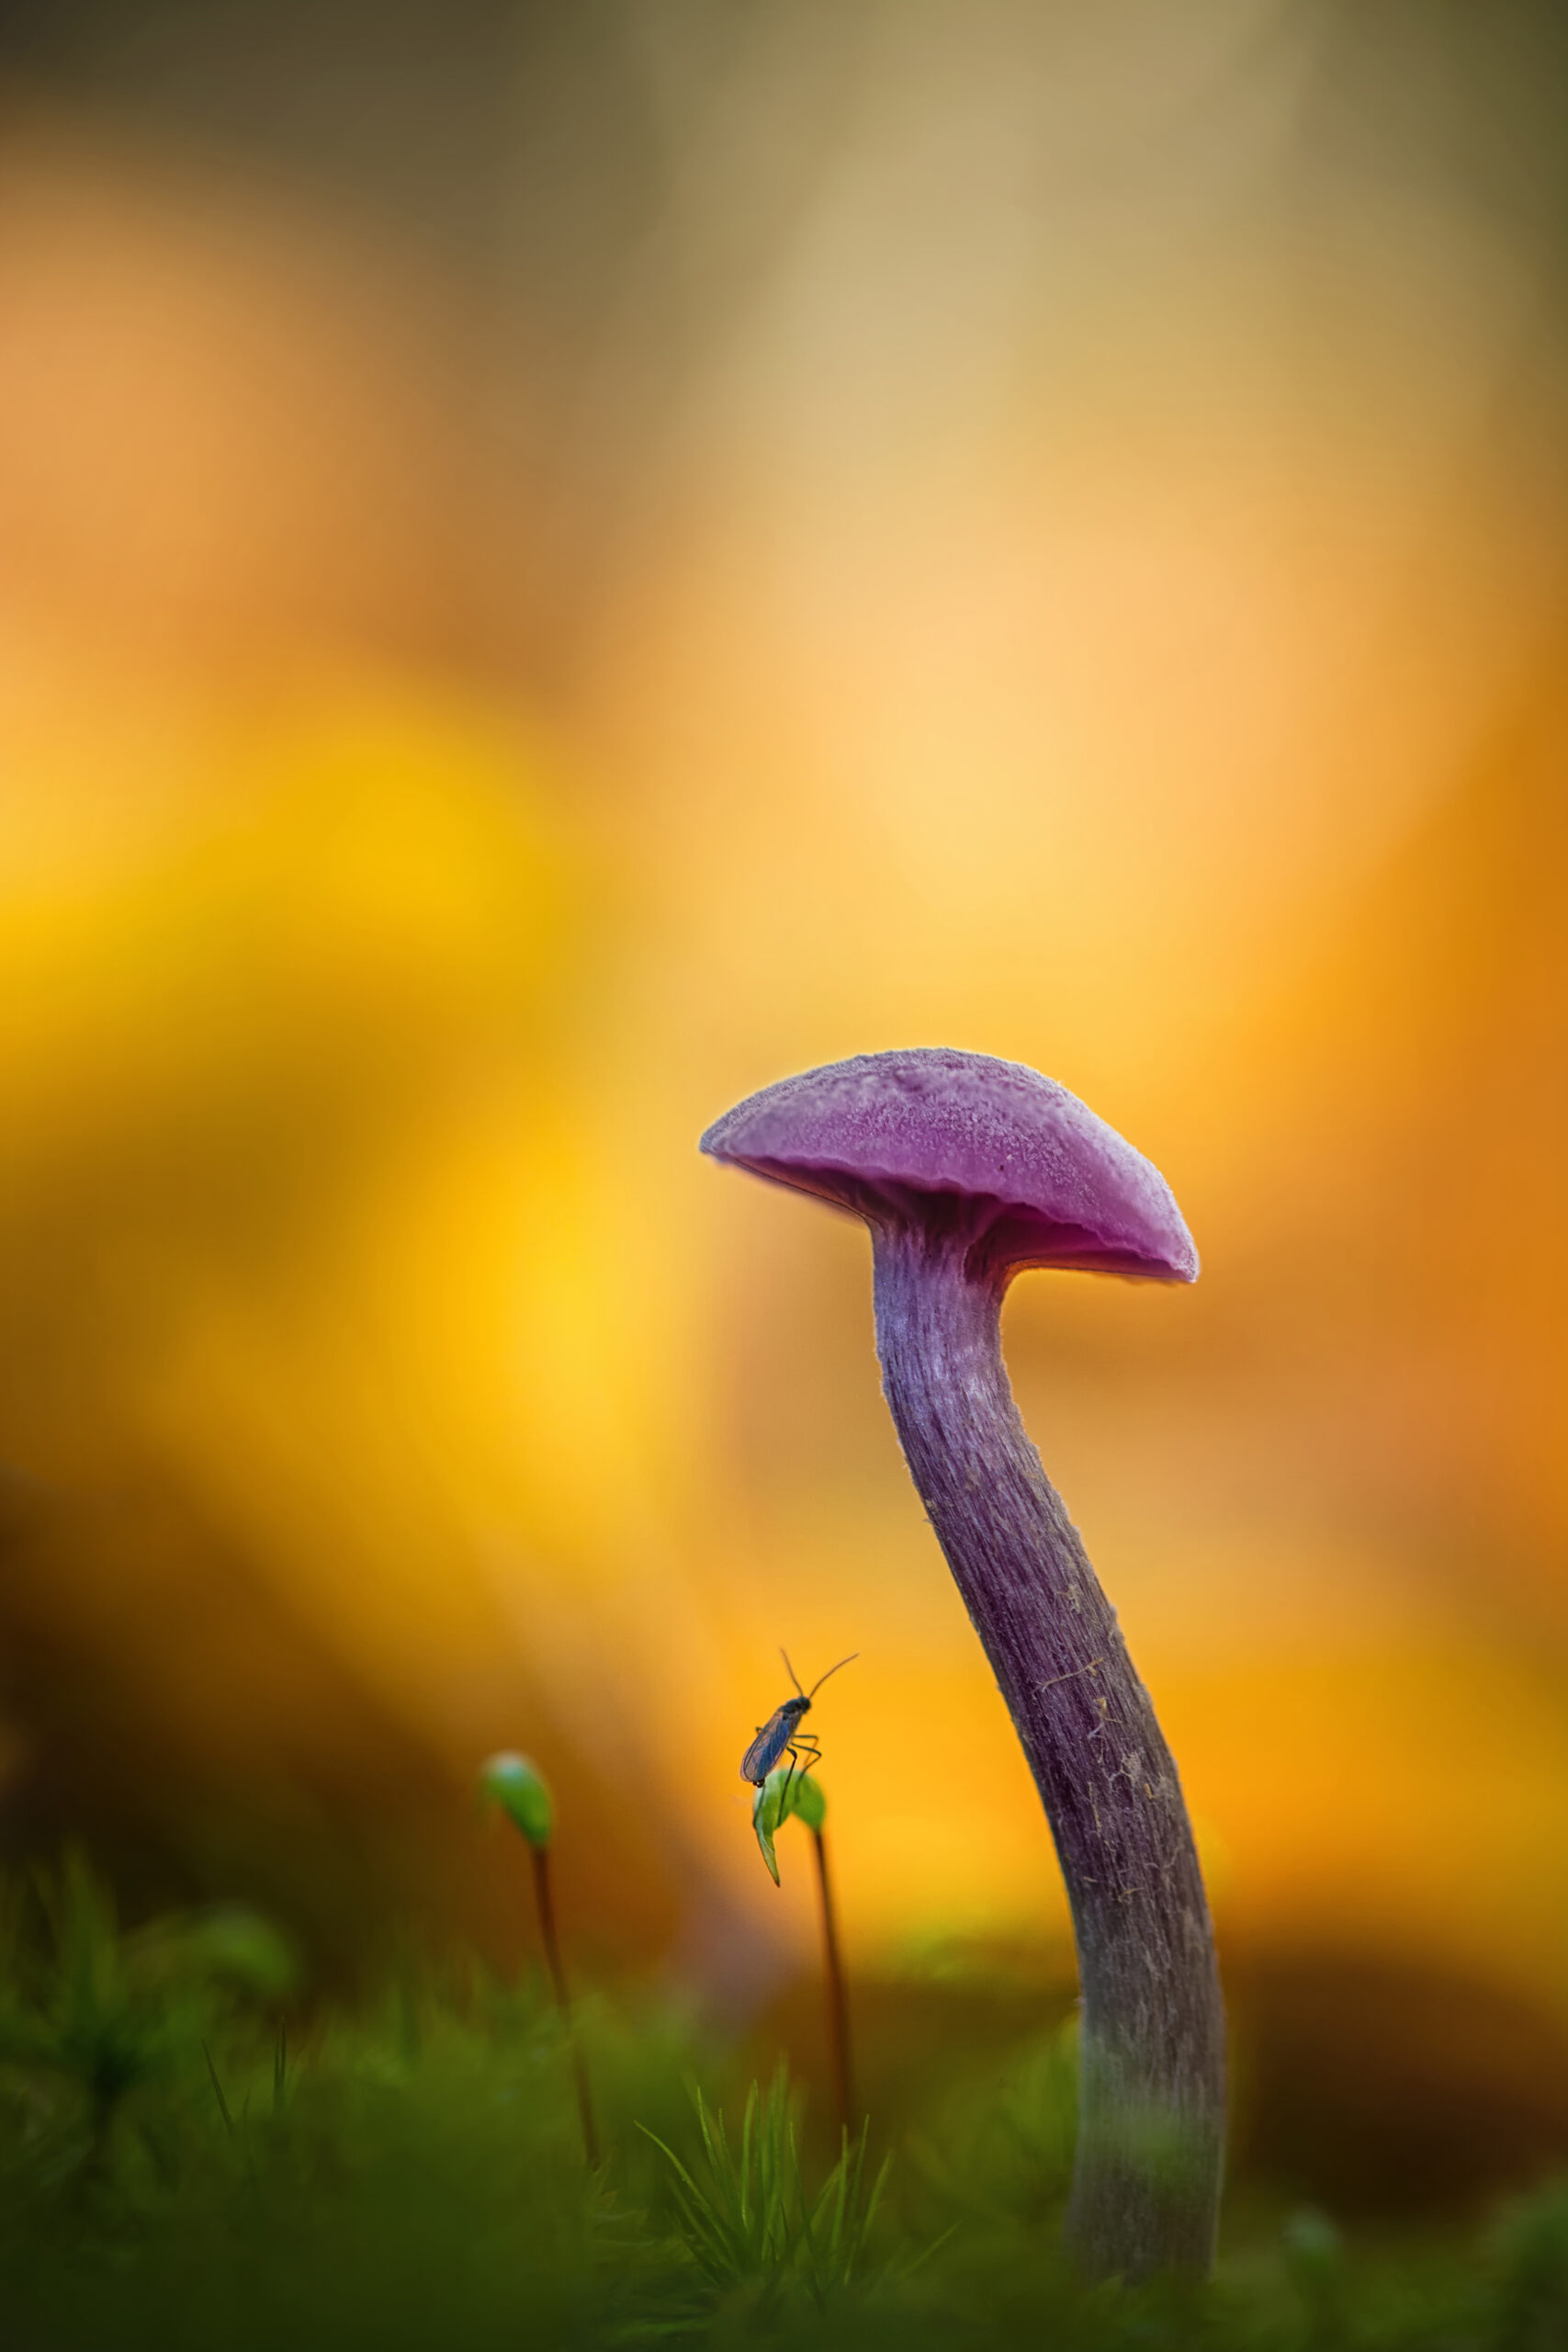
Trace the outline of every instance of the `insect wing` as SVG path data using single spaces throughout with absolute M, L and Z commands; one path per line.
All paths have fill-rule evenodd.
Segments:
M 761 1784 L 789 1744 L 801 1711 L 797 1702 L 785 1702 L 777 1709 L 747 1748 L 740 1769 L 741 1778 L 756 1785 Z

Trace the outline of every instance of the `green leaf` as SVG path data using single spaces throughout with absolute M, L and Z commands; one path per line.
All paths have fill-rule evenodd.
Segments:
M 777 1831 L 792 1815 L 800 1818 L 808 1829 L 819 1833 L 825 1820 L 827 1806 L 825 1792 L 808 1774 L 781 1766 L 758 1788 L 753 1805 L 753 1826 L 761 1855 L 776 1884 L 780 1880 L 773 1841 Z
M 808 1773 L 795 1773 L 790 1786 L 787 1809 L 802 1821 L 807 1829 L 815 1833 L 821 1832 L 826 1817 L 827 1803 L 825 1792 Z
M 780 1818 L 781 1791 L 773 1785 L 780 1776 L 773 1773 L 756 1792 L 753 1805 L 753 1826 L 760 1850 L 775 1885 L 781 1883 L 773 1840 Z
M 519 1753 L 509 1751 L 491 1756 L 479 1770 L 479 1788 L 482 1799 L 500 1805 L 531 1846 L 541 1849 L 548 1846 L 553 1834 L 554 1806 L 549 1786 L 532 1760 Z

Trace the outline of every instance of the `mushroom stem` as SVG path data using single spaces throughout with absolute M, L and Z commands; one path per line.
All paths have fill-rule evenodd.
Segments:
M 1000 1354 L 999 1310 L 1009 1271 L 987 1261 L 983 1238 L 957 1215 L 949 1232 L 874 1219 L 877 1341 L 886 1397 L 914 1479 L 1012 1716 L 1048 1815 L 1071 1906 L 1083 1995 L 1079 2127 L 1066 2233 L 1077 2261 L 1092 2275 L 1138 2277 L 1163 2268 L 1206 2269 L 1213 2256 L 1224 2154 L 1224 2019 L 1205 1894 L 1176 1768 L 1106 1597 L 1018 1415 Z

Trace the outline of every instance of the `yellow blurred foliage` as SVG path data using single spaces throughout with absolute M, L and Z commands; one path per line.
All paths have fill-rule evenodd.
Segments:
M 1200 205 L 1154 278 L 1080 269 L 1061 348 L 1004 334 L 1028 270 L 972 282 L 1008 199 L 987 183 L 902 311 L 927 84 L 894 88 L 703 365 L 540 718 L 514 660 L 537 548 L 497 558 L 527 503 L 461 373 L 472 322 L 416 262 L 276 195 L 40 119 L 11 157 L 0 274 L 10 390 L 0 395 L 0 638 L 10 679 L 0 812 L 0 1442 L 12 1551 L 4 1607 L 11 1802 L 28 1837 L 80 1818 L 174 1876 L 333 1907 L 334 1856 L 389 1844 L 353 1883 L 515 1936 L 466 1807 L 478 1759 L 521 1744 L 560 1782 L 566 1894 L 593 1932 L 740 1973 L 810 1934 L 803 1873 L 776 1896 L 756 1865 L 738 1760 L 783 1671 L 862 1650 L 820 1710 L 848 1939 L 866 1962 L 955 1933 L 1060 1942 L 1066 1925 L 1044 1825 L 988 1676 L 906 1479 L 876 1388 L 864 1238 L 848 1223 L 698 1163 L 696 1135 L 730 1100 L 796 1066 L 894 1043 L 950 1042 L 1033 1061 L 1077 1090 L 1167 1169 L 1206 1259 L 1190 1296 L 1066 1276 L 1021 1285 L 1008 1324 L 1021 1403 L 1122 1614 L 1186 1772 L 1232 1948 L 1283 1935 L 1438 1953 L 1562 2002 L 1568 1488 L 1564 1457 L 1562 595 L 1535 489 L 1538 418 L 1498 446 L 1483 421 L 1518 288 L 1493 250 L 1392 200 L 1362 260 L 1379 334 L 1329 317 L 1310 368 L 1285 365 L 1245 210 L 1217 232 Z M 1088 174 L 1084 246 L 1114 261 L 1122 230 Z

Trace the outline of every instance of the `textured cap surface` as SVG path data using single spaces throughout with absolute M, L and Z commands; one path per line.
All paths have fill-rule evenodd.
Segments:
M 1199 1271 L 1196 1250 L 1168 1184 L 1152 1164 L 1060 1084 L 1022 1065 L 949 1048 L 911 1048 L 860 1057 L 798 1074 L 749 1097 L 714 1124 L 701 1139 L 703 1151 L 775 1182 L 826 1197 L 876 1222 L 923 1226 L 982 1249 L 987 1263 L 1010 1272 L 1035 1265 L 1086 1269 L 1167 1281 L 1192 1281 Z

